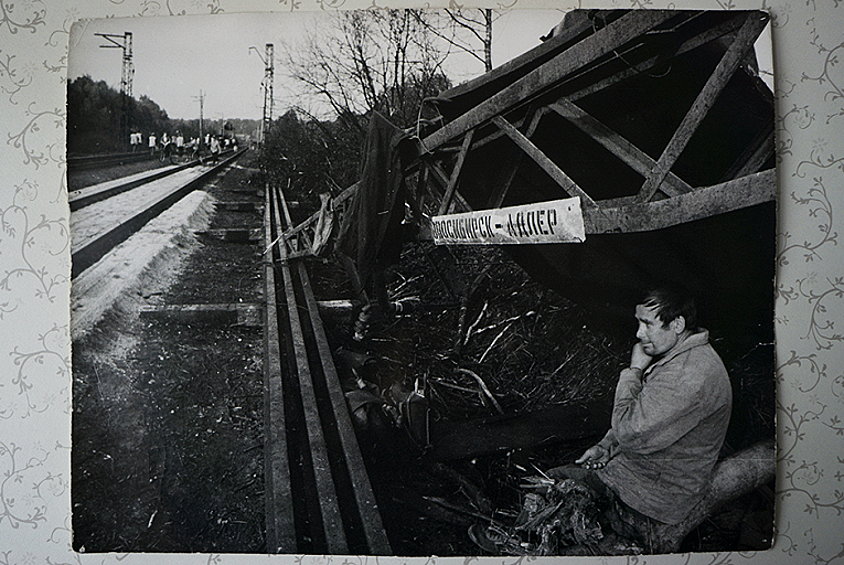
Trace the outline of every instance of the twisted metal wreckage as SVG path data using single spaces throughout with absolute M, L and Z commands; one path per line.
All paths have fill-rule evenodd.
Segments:
M 773 342 L 773 281 L 775 273 L 776 186 L 773 95 L 759 75 L 753 46 L 770 19 L 766 13 L 755 11 L 576 11 L 569 13 L 553 34 L 537 47 L 498 68 L 424 102 L 416 129 L 398 131 L 380 116 L 374 116 L 361 180 L 333 198 L 324 198 L 322 211 L 282 235 L 288 259 L 337 251 L 353 260 L 360 286 L 390 260 L 406 234 L 443 243 L 501 243 L 532 277 L 593 311 L 596 318 L 617 326 L 628 322 L 637 291 L 655 281 L 683 283 L 701 299 L 702 323 L 712 331 L 726 360 L 737 359 L 758 345 Z M 775 472 L 771 442 L 750 455 L 754 465 L 739 457 L 721 463 L 710 502 L 769 481 Z M 666 535 L 660 549 L 675 549 L 680 530 Z M 565 237 L 555 240 L 546 236 L 565 228 Z M 695 515 L 698 524 L 711 505 Z

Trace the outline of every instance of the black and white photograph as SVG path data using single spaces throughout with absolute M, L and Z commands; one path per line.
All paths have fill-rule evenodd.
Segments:
M 67 187 L 70 210 L 72 386 L 71 508 L 73 550 L 80 553 L 173 553 L 401 556 L 596 556 L 769 550 L 774 540 L 776 375 L 774 313 L 777 258 L 777 165 L 770 14 L 760 10 L 513 10 L 456 8 L 439 10 L 389 9 L 80 20 L 71 28 L 67 84 Z

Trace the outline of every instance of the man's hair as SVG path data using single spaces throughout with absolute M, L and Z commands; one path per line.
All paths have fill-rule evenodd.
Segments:
M 664 326 L 680 316 L 684 317 L 686 328 L 692 330 L 696 328 L 697 322 L 697 312 L 694 297 L 686 290 L 681 287 L 673 286 L 660 286 L 647 290 L 639 304 L 648 308 L 656 307 L 656 317 L 661 320 Z

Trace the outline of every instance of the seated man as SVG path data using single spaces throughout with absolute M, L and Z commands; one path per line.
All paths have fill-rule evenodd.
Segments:
M 634 311 L 638 321 L 637 342 L 632 351 L 630 367 L 623 370 L 616 388 L 610 429 L 599 443 L 586 451 L 576 462 L 587 469 L 595 469 L 598 477 L 632 512 L 628 512 L 629 519 L 644 538 L 642 522 L 655 521 L 670 524 L 678 524 L 702 497 L 723 444 L 731 413 L 732 395 L 729 377 L 722 361 L 708 341 L 708 332 L 696 327 L 696 310 L 693 300 L 682 292 L 672 289 L 658 289 L 648 293 Z
M 611 418 L 611 428 L 600 442 L 586 451 L 575 463 L 549 470 L 545 477 L 554 481 L 554 487 L 545 486 L 539 491 L 550 508 L 555 509 L 559 498 L 572 490 L 589 495 L 581 502 L 580 516 L 542 515 L 543 521 L 534 530 L 553 526 L 562 540 L 543 539 L 540 545 L 529 544 L 529 552 L 544 554 L 566 554 L 583 545 L 611 554 L 640 552 L 642 548 L 650 552 L 660 551 L 657 527 L 681 523 L 704 495 L 724 441 L 732 408 L 731 384 L 723 362 L 708 342 L 708 332 L 696 327 L 696 310 L 693 300 L 682 291 L 662 288 L 648 292 L 635 309 L 638 328 L 629 367 L 622 371 L 616 388 Z M 469 536 L 479 545 L 490 552 L 505 551 L 516 542 L 523 542 L 527 528 L 517 520 L 513 533 L 500 536 L 492 528 L 470 527 Z M 570 532 L 558 525 L 581 524 Z M 528 512 L 528 525 L 539 520 Z M 621 540 L 634 541 L 629 547 Z

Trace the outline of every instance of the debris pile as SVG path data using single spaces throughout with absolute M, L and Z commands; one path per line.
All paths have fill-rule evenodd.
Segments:
M 638 543 L 614 531 L 616 527 L 622 530 L 610 501 L 581 481 L 570 478 L 555 478 L 544 475 L 527 477 L 522 484 L 521 508 L 508 526 L 492 520 L 488 525 L 475 524 L 469 528 L 469 536 L 476 545 L 488 553 L 496 554 L 544 556 L 555 555 L 574 555 L 641 554 L 644 550 Z M 506 517 L 507 512 L 498 512 Z
M 526 412 L 552 405 L 576 405 L 603 399 L 609 403 L 613 386 L 609 383 L 626 362 L 627 341 L 590 330 L 590 321 L 583 310 L 535 282 L 499 250 L 443 249 L 422 243 L 407 248 L 398 263 L 390 268 L 388 295 L 393 304 L 400 306 L 384 323 L 360 324 L 360 317 L 344 318 L 341 312 L 322 313 L 337 346 L 369 355 L 370 361 L 355 369 L 354 379 L 363 378 L 384 393 L 397 383 L 410 390 L 423 389 L 434 417 L 457 420 Z M 338 299 L 337 273 L 328 262 L 309 265 L 316 294 L 327 300 Z M 362 340 L 350 337 L 363 332 Z
M 533 477 L 529 483 L 523 486 L 536 492 L 526 493 L 522 510 L 515 521 L 515 531 L 524 533 L 530 538 L 538 541 L 538 553 L 542 555 L 556 555 L 561 547 L 576 544 L 594 544 L 604 537 L 598 518 L 597 494 L 585 485 L 572 479 L 555 480 L 537 477 Z

